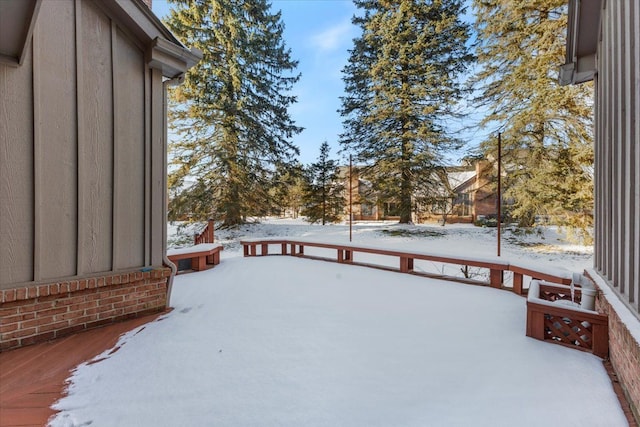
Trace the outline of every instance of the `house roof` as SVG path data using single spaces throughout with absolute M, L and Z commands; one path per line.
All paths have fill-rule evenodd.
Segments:
M 600 35 L 600 17 L 602 6 L 602 0 L 569 0 L 566 54 L 565 65 L 560 67 L 559 78 L 560 85 L 576 84 L 592 80 L 596 72 L 596 56 L 597 46 Z
M 176 78 L 182 75 L 202 58 L 202 53 L 196 50 L 190 50 L 185 46 L 173 35 L 141 0 L 103 0 L 99 3 L 114 18 L 131 32 L 148 47 L 146 54 L 148 65 L 153 68 L 160 69 L 165 77 Z M 0 62 L 18 67 L 24 59 L 28 44 L 31 38 L 42 0 L 1 0 L 0 5 Z
M 475 168 L 474 170 L 462 171 L 448 172 L 447 174 L 450 186 L 452 190 L 456 191 L 457 189 L 476 177 L 476 173 Z

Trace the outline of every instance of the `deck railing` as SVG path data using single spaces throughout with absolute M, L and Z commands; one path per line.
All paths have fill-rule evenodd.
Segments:
M 202 244 L 207 243 L 214 243 L 214 231 L 215 225 L 213 219 L 208 219 L 207 225 L 205 227 L 202 232 L 194 234 L 194 245 Z
M 265 238 L 263 239 L 247 239 L 241 241 L 245 256 L 288 255 L 307 258 L 320 259 L 355 265 L 359 265 L 401 272 L 406 273 L 467 283 L 484 284 L 497 288 L 504 288 L 504 272 L 508 271 L 512 272 L 516 286 L 509 288 L 520 295 L 525 295 L 527 290 L 522 287 L 523 275 L 529 276 L 533 279 L 542 279 L 557 283 L 566 284 L 571 283 L 571 272 L 560 269 L 547 269 L 547 271 L 538 271 L 531 267 L 513 264 L 503 258 L 495 257 L 471 257 L 444 255 L 439 253 L 415 252 L 387 249 L 349 244 L 338 244 L 297 239 L 279 238 Z M 467 267 L 474 267 L 488 270 L 487 281 L 478 280 L 468 277 L 462 277 L 424 272 L 413 268 L 417 260 L 429 261 L 446 265 L 462 266 L 461 271 L 468 271 Z M 386 264 L 354 261 L 354 253 L 364 253 L 398 258 L 397 267 L 390 267 Z M 332 257 L 312 255 L 305 253 L 305 247 L 328 249 L 334 251 Z M 280 247 L 279 253 L 269 253 L 269 246 Z

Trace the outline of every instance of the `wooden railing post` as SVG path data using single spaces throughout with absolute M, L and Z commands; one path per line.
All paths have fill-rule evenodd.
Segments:
M 214 243 L 214 230 L 215 226 L 213 218 L 209 218 L 206 230 L 208 234 L 207 237 L 207 242 L 205 243 Z
M 490 286 L 496 288 L 501 288 L 501 287 L 503 283 L 503 272 L 502 270 L 494 269 L 490 269 Z

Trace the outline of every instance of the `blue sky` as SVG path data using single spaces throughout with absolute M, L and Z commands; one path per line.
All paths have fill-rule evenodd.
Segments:
M 298 102 L 291 107 L 290 112 L 297 125 L 306 129 L 294 138 L 294 142 L 300 149 L 300 160 L 304 165 L 315 161 L 319 154 L 319 147 L 325 139 L 332 147 L 331 156 L 336 158 L 338 149 L 338 136 L 342 131 L 341 117 L 337 112 L 344 86 L 341 77 L 341 71 L 348 59 L 348 51 L 351 47 L 353 38 L 357 36 L 357 28 L 351 25 L 351 18 L 356 9 L 351 0 L 272 0 L 273 11 L 281 10 L 285 28 L 285 43 L 291 49 L 293 58 L 299 61 L 298 70 L 301 74 L 301 79 L 292 91 L 298 98 Z M 152 9 L 161 18 L 168 13 L 169 6 L 166 0 L 153 0 Z
M 298 102 L 291 107 L 290 112 L 297 125 L 306 129 L 294 138 L 294 142 L 300 149 L 299 160 L 304 164 L 310 164 L 318 158 L 320 145 L 326 140 L 331 146 L 331 158 L 338 158 L 338 138 L 342 130 L 342 119 L 337 111 L 340 107 L 340 97 L 344 92 L 341 71 L 348 61 L 348 51 L 352 46 L 352 39 L 358 35 L 358 29 L 351 24 L 351 18 L 357 11 L 351 0 L 272 0 L 273 11 L 281 10 L 285 29 L 284 35 L 286 45 L 291 49 L 293 58 L 299 61 L 298 71 L 303 75 L 292 93 L 298 97 Z M 166 0 L 153 0 L 153 11 L 161 18 L 168 13 L 169 6 Z

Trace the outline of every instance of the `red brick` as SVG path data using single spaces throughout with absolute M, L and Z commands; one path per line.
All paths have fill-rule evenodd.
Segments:
M 22 287 L 16 289 L 16 300 L 24 300 L 28 298 L 28 292 L 27 288 Z
M 19 326 L 19 323 L 15 322 L 13 323 L 0 325 L 0 334 L 3 333 L 11 332 L 17 330 Z
M 56 302 L 60 299 L 58 295 L 49 295 L 45 296 L 40 296 L 35 299 L 37 303 L 44 302 Z
M 11 302 L 16 300 L 16 290 L 14 289 L 9 289 L 1 291 L 2 295 L 2 302 L 6 303 L 7 302 Z
M 59 294 L 60 291 L 59 290 L 60 288 L 58 283 L 53 284 L 49 285 L 49 291 L 50 295 L 55 295 Z
M 21 308 L 21 312 L 29 312 L 40 311 L 44 309 L 47 309 L 55 307 L 55 302 L 53 301 L 48 301 L 46 302 L 40 302 L 33 304 L 29 305 L 25 305 L 25 306 Z
M 96 288 L 96 279 L 94 278 L 90 278 L 88 279 L 87 280 L 87 289 L 92 289 Z
M 0 307 L 9 309 L 10 308 L 16 307 L 20 307 L 24 305 L 25 303 L 25 301 L 14 301 L 10 302 L 0 303 Z M 0 298 L 2 298 L 1 291 L 0 293 Z
M 49 332 L 47 331 L 58 330 L 67 327 L 69 324 L 69 322 L 65 320 L 66 321 L 60 321 L 53 323 L 48 324 L 39 326 L 38 329 L 38 333 Z
M 100 298 L 100 294 L 96 293 L 90 293 L 86 295 L 85 298 L 86 301 L 92 301 L 99 300 Z
M 56 307 L 45 310 L 38 311 L 37 313 L 38 317 L 47 316 L 51 316 L 68 312 L 68 307 L 64 306 L 60 307 Z
M 3 351 L 18 347 L 20 345 L 20 341 L 18 339 L 15 339 L 11 340 L 0 340 L 0 351 Z
M 11 316 L 6 316 L 2 318 L 2 323 L 5 324 L 19 323 L 19 322 L 35 318 L 35 313 L 23 313 Z
M 54 316 L 44 316 L 40 317 L 40 316 L 34 319 L 25 321 L 20 323 L 20 328 L 24 329 L 53 323 L 55 322 Z
M 113 318 L 121 315 L 125 312 L 124 311 L 123 309 L 113 309 L 102 312 L 98 314 L 98 318 L 101 319 Z
M 38 297 L 43 297 L 48 296 L 50 295 L 49 286 L 50 285 L 42 285 L 38 286 Z
M 69 292 L 75 292 L 79 290 L 79 282 L 77 281 L 72 281 L 70 282 L 69 283 Z
M 69 325 L 72 326 L 83 324 L 89 324 L 97 320 L 98 316 L 95 314 L 91 315 L 85 315 L 78 317 L 70 319 L 69 320 Z
M 70 287 L 69 282 L 62 282 L 64 283 L 60 283 L 60 293 L 69 293 L 70 291 Z
M 120 275 L 116 275 L 118 276 L 112 276 L 112 283 L 113 285 L 117 285 L 122 283 L 122 280 Z
M 38 290 L 36 286 L 31 286 L 29 287 L 28 288 L 28 298 L 36 298 L 38 293 Z
M 0 308 L 0 318 L 2 318 L 15 315 L 18 314 L 18 307 L 5 308 L 4 306 Z
M 120 308 L 124 308 L 134 306 L 137 304 L 137 301 L 133 300 L 128 300 L 130 301 L 125 301 L 112 304 L 114 309 Z
M 164 295 L 166 294 L 166 290 L 161 288 L 162 289 L 157 289 L 149 291 L 148 294 L 151 295 Z
M 131 290 L 130 288 L 117 288 L 112 291 L 112 295 L 114 296 L 121 295 L 123 296 L 128 294 L 132 291 Z
M 67 306 L 70 312 L 83 311 L 87 309 L 93 308 L 97 306 L 98 305 L 97 301 L 86 301 L 88 302 L 83 302 Z
M 81 311 L 77 311 L 64 313 L 54 316 L 56 321 L 69 320 L 84 316 L 86 311 L 82 310 Z
M 98 301 L 99 306 L 110 306 L 114 304 L 115 303 L 124 301 L 123 300 L 123 296 L 111 296 L 113 297 L 104 298 Z
M 7 340 L 18 338 L 26 337 L 27 336 L 33 335 L 36 333 L 36 329 L 37 328 L 33 327 L 32 328 L 24 329 L 20 329 L 12 332 L 4 333 L 0 335 L 0 340 L 4 341 Z

